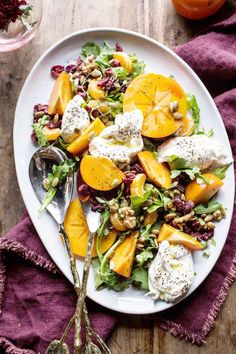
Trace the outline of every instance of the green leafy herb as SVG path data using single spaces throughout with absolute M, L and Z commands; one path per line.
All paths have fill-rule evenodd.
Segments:
M 227 169 L 228 169 L 229 165 L 227 165 L 222 167 L 221 167 L 214 170 L 212 173 L 218 177 L 218 178 L 223 179 L 225 178 Z
M 168 161 L 167 161 L 171 169 L 177 169 L 175 170 L 181 169 L 186 167 L 186 160 L 183 158 L 181 158 L 175 155 L 172 155 L 168 157 Z
M 199 128 L 197 132 L 194 134 L 201 135 L 207 135 L 205 136 L 210 137 L 214 135 L 214 133 L 213 129 L 210 129 L 207 133 L 204 128 Z
M 195 128 L 194 132 L 195 134 L 197 133 L 199 129 L 200 117 L 200 109 L 199 107 L 195 96 L 190 94 L 187 94 L 187 104 L 188 110 L 191 110 L 192 112 L 192 117 L 194 122 Z
M 153 188 L 152 192 L 155 197 L 153 204 L 149 207 L 148 206 L 147 212 L 150 213 L 151 213 L 161 208 L 163 208 L 165 209 L 168 204 L 169 203 L 171 199 L 170 198 L 165 196 L 161 191 L 156 188 Z
M 114 73 L 115 71 L 117 78 L 117 79 L 121 80 L 125 80 L 126 79 L 128 74 L 126 70 L 122 67 L 116 67 L 112 69 Z
M 57 141 L 59 146 L 64 150 L 67 150 L 67 148 L 69 145 L 69 144 L 64 142 L 64 141 L 60 136 Z
M 37 134 L 38 144 L 43 147 L 47 146 L 48 143 L 46 138 L 42 130 L 45 125 L 49 122 L 49 117 L 46 115 L 43 116 L 43 117 L 39 119 L 37 123 L 32 124 L 32 128 L 36 134 L 36 136 Z
M 182 173 L 184 173 L 188 175 L 191 180 L 195 180 L 193 179 L 197 178 L 197 183 L 202 184 L 209 184 L 209 182 L 201 173 L 200 168 L 196 167 L 198 166 L 192 166 L 194 167 L 183 168 L 185 169 L 173 170 L 171 172 L 171 178 L 174 179 Z
M 104 231 L 109 221 L 110 217 L 110 211 L 111 210 L 107 209 L 101 213 L 102 221 L 102 223 L 98 230 L 98 235 L 102 237 L 104 236 Z
M 132 79 L 143 73 L 146 65 L 143 61 L 139 61 L 139 60 L 136 54 L 132 54 L 134 55 L 130 55 L 130 57 L 132 61 L 132 71 L 130 75 Z
M 144 146 L 144 150 L 151 151 L 151 152 L 156 151 L 156 147 L 148 138 L 144 137 L 143 138 Z
M 122 278 L 115 273 L 111 268 L 110 270 L 109 261 L 109 260 L 117 247 L 121 244 L 126 236 L 126 235 L 130 234 L 130 231 L 121 234 L 119 238 L 111 247 L 106 253 L 103 257 L 103 254 L 100 260 L 99 259 L 93 264 L 95 272 L 96 278 L 96 289 L 101 288 L 103 284 L 107 287 L 116 291 L 121 291 L 127 288 L 130 284 L 131 280 L 122 281 Z
M 203 256 L 209 258 L 210 254 L 211 254 L 210 250 L 207 250 L 203 252 Z
M 55 196 L 58 187 L 64 182 L 66 178 L 72 174 L 75 171 L 76 167 L 76 163 L 71 159 L 66 159 L 68 160 L 62 162 L 58 165 L 54 165 L 53 164 L 51 173 L 48 173 L 47 177 L 45 181 L 43 181 L 47 183 L 47 192 L 45 195 L 40 208 L 39 211 L 40 212 L 44 211 L 47 207 L 52 201 Z
M 137 266 L 142 267 L 144 263 L 148 260 L 153 258 L 152 247 L 147 247 L 145 250 L 138 254 L 137 255 L 135 259 L 137 263 Z
M 111 47 L 108 43 L 104 42 L 104 46 L 101 51 L 99 55 L 96 57 L 96 61 L 99 66 L 103 69 L 107 69 L 105 68 L 110 67 L 109 61 L 111 60 L 115 51 L 113 47 Z
M 132 280 L 134 284 L 142 290 L 147 290 L 149 289 L 148 284 L 148 274 L 147 270 L 142 267 L 137 267 L 136 269 L 135 267 L 132 273 Z
M 205 214 L 212 213 L 222 208 L 222 204 L 213 200 L 210 200 L 207 205 L 200 204 L 194 208 L 195 214 Z
M 210 239 L 210 243 L 214 246 L 216 246 L 217 242 L 216 244 L 216 239 L 214 237 Z
M 81 55 L 82 59 L 84 59 L 89 56 L 92 55 L 94 55 L 96 57 L 100 54 L 101 50 L 99 46 L 92 42 L 87 42 L 82 46 L 82 50 Z
M 143 196 L 131 196 L 131 208 L 135 210 L 139 209 L 148 199 L 150 197 L 151 191 L 150 189 L 149 191 L 145 192 Z

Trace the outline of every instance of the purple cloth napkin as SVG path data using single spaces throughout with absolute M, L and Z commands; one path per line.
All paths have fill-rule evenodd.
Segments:
M 47 346 L 51 340 L 60 336 L 66 323 L 73 313 L 76 299 L 72 286 L 60 273 L 45 250 L 28 216 L 26 215 L 0 242 L 0 352 L 5 349 L 6 353 L 23 354 L 44 353 Z M 185 45 L 179 47 L 175 50 L 199 75 L 214 96 L 218 94 L 215 101 L 222 116 L 229 136 L 234 155 L 236 152 L 236 51 L 236 14 L 227 20 L 212 26 L 206 31 Z M 161 328 L 169 330 L 173 335 L 177 335 L 198 344 L 204 343 L 205 338 L 213 325 L 231 284 L 236 277 L 236 216 L 234 212 L 231 228 L 225 246 L 219 259 L 212 272 L 200 287 L 187 299 L 170 310 L 157 315 L 158 322 Z M 97 307 L 97 311 L 91 313 L 92 324 L 102 337 L 106 338 L 115 325 L 115 316 L 111 316 L 108 312 Z M 71 335 L 70 342 L 73 340 Z

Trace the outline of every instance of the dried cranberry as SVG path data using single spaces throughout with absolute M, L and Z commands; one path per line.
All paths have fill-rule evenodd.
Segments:
M 31 140 L 34 142 L 32 143 L 37 143 L 38 139 L 36 133 L 33 131 L 31 135 Z
M 210 229 L 206 230 L 202 231 L 204 232 L 197 231 L 199 232 L 194 232 L 194 231 L 190 233 L 192 237 L 193 236 L 195 237 L 200 241 L 207 241 L 213 237 L 214 235 L 214 229 Z
M 77 59 L 77 63 L 78 67 L 82 65 L 83 63 L 83 59 L 82 61 L 81 57 L 78 57 Z
M 84 90 L 83 86 L 79 85 L 77 88 L 77 93 L 82 92 L 84 92 Z
M 61 121 L 55 122 L 55 123 L 51 121 L 52 122 L 47 123 L 47 125 L 46 125 L 49 129 L 60 128 L 61 128 Z
M 116 53 L 117 52 L 122 52 L 123 50 L 122 46 L 117 42 L 115 46 Z
M 107 76 L 111 76 L 113 72 L 111 68 L 107 68 L 105 71 L 105 75 Z
M 137 172 L 138 173 L 144 173 L 144 170 L 141 164 L 137 162 L 136 164 L 135 162 L 135 164 L 131 166 L 131 169 Z
M 120 65 L 120 64 L 119 60 L 115 59 L 113 59 L 109 62 L 112 67 L 119 67 Z
M 184 207 L 184 214 L 187 214 L 191 212 L 194 207 L 194 205 L 193 201 L 189 200 L 190 201 L 185 202 Z
M 15 22 L 17 18 L 23 14 L 23 12 L 20 8 L 21 5 L 26 5 L 26 1 L 12 0 L 11 1 L 7 0 L 1 0 L 0 3 L 0 29 L 5 29 L 10 22 Z
M 97 86 L 104 89 L 105 87 L 106 89 L 106 85 L 109 81 L 111 79 L 107 77 L 101 80 L 97 83 Z
M 92 110 L 91 114 L 94 118 L 98 118 L 96 117 L 100 116 L 100 113 L 98 109 L 94 109 L 95 110 Z
M 126 171 L 125 176 L 123 180 L 124 183 L 130 185 L 128 184 L 132 184 L 131 183 L 135 177 L 135 173 L 131 172 L 127 172 Z
M 84 92 L 78 92 L 78 96 L 79 94 L 85 101 L 87 98 L 87 94 Z
M 90 106 L 86 105 L 85 108 L 88 113 L 91 113 L 92 109 Z
M 175 210 L 181 214 L 185 215 L 191 212 L 194 206 L 194 203 L 192 201 L 188 201 L 186 202 L 182 201 L 178 195 L 174 197 L 173 201 L 174 207 L 177 209 Z
M 95 212 L 101 212 L 105 209 L 106 205 L 104 204 L 99 203 L 95 198 L 91 197 L 90 200 L 90 202 L 91 210 Z
M 115 82 L 117 81 L 113 81 L 111 78 L 106 85 L 106 90 L 110 91 L 114 89 L 115 89 Z
M 64 71 L 64 66 L 60 65 L 56 65 L 52 67 L 51 70 L 51 74 L 54 79 L 58 79 L 56 78 L 58 77 L 60 73 Z
M 78 187 L 78 193 L 83 196 L 85 196 L 83 197 L 87 196 L 91 194 L 91 188 L 85 183 L 84 183 Z
M 194 231 L 198 231 L 200 229 L 201 225 L 199 221 L 198 220 L 194 220 L 190 222 L 190 228 Z
M 65 68 L 65 71 L 68 73 L 74 73 L 77 69 L 77 67 L 75 65 L 71 64 L 69 66 L 68 64 Z
M 46 115 L 48 112 L 48 105 L 44 104 L 45 105 L 40 104 L 36 104 L 35 106 L 34 104 L 34 113 L 39 112 L 44 112 Z
M 120 92 L 125 93 L 125 92 L 127 89 L 127 84 L 126 86 L 125 84 L 121 86 L 120 91 Z

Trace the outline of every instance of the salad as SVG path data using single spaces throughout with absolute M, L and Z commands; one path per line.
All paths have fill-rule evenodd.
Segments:
M 225 217 L 226 213 L 224 206 L 216 199 L 217 193 L 224 185 L 223 179 L 232 160 L 224 150 L 219 142 L 212 138 L 213 130 L 206 132 L 200 125 L 200 110 L 195 96 L 185 92 L 172 75 L 168 77 L 158 73 L 145 72 L 145 63 L 138 58 L 136 54 L 125 52 L 118 42 L 114 47 L 107 43 L 100 47 L 97 43 L 88 42 L 83 45 L 80 56 L 66 65 L 56 65 L 51 68 L 51 75 L 55 80 L 49 100 L 49 104 L 36 104 L 34 109 L 32 141 L 43 148 L 53 144 L 65 151 L 69 159 L 59 165 L 54 165 L 43 183 L 46 193 L 40 211 L 44 210 L 52 201 L 59 187 L 69 175 L 76 173 L 78 197 L 70 203 L 65 219 L 65 229 L 68 235 L 73 254 L 85 258 L 89 232 L 81 203 L 90 203 L 92 210 L 101 213 L 102 223 L 98 230 L 93 251 L 93 266 L 96 277 L 96 290 L 106 288 L 121 291 L 132 285 L 144 291 L 155 299 L 173 302 L 188 291 L 194 278 L 193 252 L 202 251 L 203 256 L 210 257 L 209 244 L 215 244 L 214 231 L 217 223 Z

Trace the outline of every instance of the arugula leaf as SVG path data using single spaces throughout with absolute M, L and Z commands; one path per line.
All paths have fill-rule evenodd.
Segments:
M 199 129 L 200 117 L 200 109 L 199 107 L 195 96 L 190 94 L 187 94 L 187 108 L 192 111 L 192 117 L 194 122 L 195 128 L 194 132 L 195 134 L 197 133 Z
M 96 260 L 92 260 L 92 264 L 95 275 L 95 289 L 97 290 L 103 283 L 103 281 L 99 273 L 100 267 L 100 262 L 98 258 L 94 259 Z
M 101 50 L 99 46 L 92 42 L 87 42 L 82 46 L 82 50 L 81 55 L 82 59 L 84 59 L 91 55 L 94 55 L 96 57 L 100 54 Z
M 210 182 L 201 174 L 200 168 L 196 167 L 198 166 L 192 166 L 194 167 L 189 167 L 184 169 L 174 170 L 171 171 L 171 178 L 174 179 L 182 173 L 184 173 L 188 175 L 191 180 L 193 180 L 197 178 L 197 183 L 202 184 L 202 183 L 207 184 Z
M 227 165 L 216 169 L 213 171 L 211 172 L 218 177 L 218 178 L 223 179 L 225 178 L 227 169 L 228 169 L 229 165 Z
M 138 196 L 131 196 L 131 208 L 135 210 L 136 210 L 142 206 L 148 199 L 150 197 L 151 191 L 150 189 L 149 191 L 145 192 L 143 196 L 142 197 Z
M 106 264 L 103 270 L 103 272 L 101 272 L 101 264 L 99 260 L 100 259 L 97 259 L 92 261 L 93 268 L 95 273 L 95 286 L 96 290 L 98 290 L 102 289 L 102 287 L 106 286 L 107 288 L 112 289 L 116 291 L 122 291 L 129 287 L 131 281 L 130 279 L 124 280 L 114 272 L 110 269 L 109 264 Z
M 137 255 L 135 259 L 137 263 L 137 266 L 142 267 L 144 263 L 148 260 L 153 258 L 153 254 L 151 250 L 154 248 L 151 247 L 147 247 L 145 250 L 138 254 Z
M 136 269 L 135 267 L 132 273 L 132 279 L 133 283 L 137 286 L 142 290 L 147 290 L 149 289 L 148 284 L 148 271 L 142 267 L 137 267 Z
M 39 145 L 43 147 L 47 146 L 48 143 L 46 138 L 42 130 L 42 129 L 49 121 L 49 117 L 46 115 L 43 116 L 43 117 L 39 119 L 37 123 L 32 124 L 32 128 L 36 134 L 37 135 L 38 143 Z
M 72 159 L 68 159 L 58 164 L 60 165 L 53 165 L 52 168 L 52 172 L 48 174 L 46 179 L 48 187 L 48 190 L 43 199 L 42 204 L 39 210 L 39 212 L 43 212 L 52 201 L 56 194 L 57 190 L 58 187 L 64 182 L 66 178 L 72 174 L 75 170 L 76 168 L 76 164 Z
M 146 66 L 146 65 L 143 61 L 139 61 L 139 60 L 136 54 L 132 54 L 134 55 L 130 55 L 130 57 L 132 61 L 132 71 L 130 75 L 132 79 L 143 73 Z
M 196 214 L 205 214 L 212 213 L 222 208 L 222 204 L 213 200 L 210 200 L 206 205 L 200 204 L 194 208 L 195 215 Z

